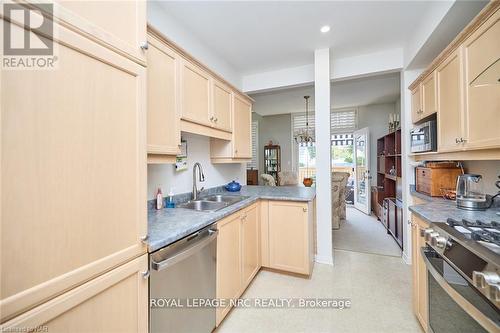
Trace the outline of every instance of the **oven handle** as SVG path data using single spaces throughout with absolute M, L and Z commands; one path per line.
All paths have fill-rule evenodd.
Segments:
M 208 230 L 208 235 L 198 240 L 184 251 L 177 253 L 159 262 L 154 261 L 151 257 L 151 266 L 154 270 L 159 271 L 163 270 L 188 257 L 192 255 L 210 243 L 216 238 L 218 234 L 218 230 L 213 230 Z M 193 237 L 188 238 L 188 240 L 192 239 L 199 235 L 199 232 Z
M 420 251 L 426 266 L 427 270 L 434 278 L 437 282 L 454 301 L 466 312 L 473 318 L 484 328 L 489 332 L 498 332 L 498 327 L 496 324 L 483 314 L 473 305 L 462 296 L 449 285 L 443 277 L 434 267 L 427 257 L 426 252 L 424 247 L 421 247 Z

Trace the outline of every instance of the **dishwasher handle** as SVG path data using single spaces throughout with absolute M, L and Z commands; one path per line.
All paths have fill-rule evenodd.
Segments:
M 183 260 L 192 255 L 210 243 L 216 238 L 218 234 L 218 230 L 209 229 L 208 234 L 191 245 L 185 250 L 181 252 L 173 254 L 172 256 L 168 257 L 164 260 L 157 262 L 151 258 L 151 266 L 154 270 L 159 271 L 163 270 L 173 265 L 178 262 Z M 192 239 L 199 235 L 195 234 L 195 236 L 188 238 L 188 240 Z

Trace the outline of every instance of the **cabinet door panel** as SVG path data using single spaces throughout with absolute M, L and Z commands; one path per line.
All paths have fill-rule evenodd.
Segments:
M 417 260 L 417 271 L 418 287 L 417 291 L 418 293 L 417 316 L 423 327 L 426 328 L 428 324 L 428 301 L 427 278 L 427 269 L 423 258 L 420 252 L 421 248 L 426 246 L 425 244 L 425 240 L 421 233 L 427 226 L 424 222 L 417 219 L 418 226 L 416 226 L 417 240 L 416 246 L 417 254 L 416 252 Z
M 147 92 L 148 99 L 147 108 L 147 133 L 148 153 L 159 154 L 175 155 L 179 153 L 180 136 L 178 104 L 178 66 L 179 56 L 172 50 L 153 36 L 149 36 L 148 40 L 150 45 L 147 54 L 148 59 Z
M 145 94 L 145 68 L 95 43 L 71 30 L 58 25 L 58 68 L 54 70 L 3 71 L 1 91 L 1 212 L 1 295 L 0 312 L 4 320 L 85 281 L 146 251 L 139 238 L 147 234 L 146 207 Z
M 54 16 L 65 23 L 70 25 L 102 41 L 111 48 L 128 57 L 137 62 L 144 63 L 146 56 L 144 51 L 140 46 L 146 42 L 146 28 L 147 24 L 146 1 L 74 1 L 56 0 L 54 3 Z
M 240 214 L 234 214 L 223 221 L 218 223 L 218 227 L 219 233 L 217 239 L 217 279 L 216 294 L 218 299 L 234 299 L 238 297 L 241 290 L 241 272 L 240 225 Z M 226 308 L 217 308 L 216 320 L 218 325 L 229 311 L 231 307 L 227 306 Z
M 237 158 L 252 158 L 251 145 L 251 105 L 240 97 L 235 94 L 234 101 L 234 121 L 233 134 L 234 156 Z
M 415 123 L 419 121 L 421 117 L 420 114 L 422 111 L 421 104 L 421 100 L 420 87 L 416 87 L 411 93 L 412 114 L 412 122 Z
M 500 9 L 474 33 L 464 42 L 465 79 L 466 85 L 466 102 L 465 106 L 466 118 L 466 131 L 465 136 L 466 142 L 465 147 L 472 149 L 500 147 L 500 84 L 495 84 L 474 86 L 473 81 L 481 72 L 500 58 Z
M 460 51 L 456 51 L 441 65 L 436 70 L 437 75 L 438 105 L 437 123 L 438 127 L 438 151 L 455 151 L 461 149 L 461 145 L 457 143 L 457 139 L 462 138 L 463 98 L 463 87 Z
M 183 119 L 199 124 L 211 126 L 211 122 L 209 121 L 210 107 L 210 79 L 209 75 L 195 65 L 193 65 L 186 61 L 182 61 L 181 78 L 181 114 Z
M 257 205 L 253 205 L 252 207 L 245 211 L 245 217 L 242 221 L 242 289 L 246 288 L 260 268 L 260 234 L 259 221 Z
M 436 94 L 436 87 L 435 72 L 431 73 L 422 83 L 422 87 L 421 91 L 422 95 L 422 112 L 419 118 L 424 118 L 436 112 L 437 111 Z
M 38 328 L 45 329 L 49 332 L 93 332 L 97 333 L 118 332 L 148 332 L 148 309 L 149 305 L 148 292 L 148 281 L 142 275 L 148 268 L 148 262 L 147 253 L 139 258 L 120 266 L 105 274 L 57 297 L 50 301 L 34 309 L 23 314 L 4 324 L 3 328 L 13 330 L 27 328 L 34 329 Z
M 269 240 L 269 254 L 270 267 L 287 271 L 305 274 L 309 274 L 309 242 L 308 235 L 311 230 L 308 230 L 308 221 L 307 204 L 303 203 L 292 202 L 270 201 L 269 206 L 268 236 Z
M 219 129 L 231 132 L 232 128 L 231 123 L 231 119 L 233 99 L 231 90 L 226 86 L 219 82 L 214 79 L 213 91 L 214 103 L 213 110 L 214 122 L 214 126 Z

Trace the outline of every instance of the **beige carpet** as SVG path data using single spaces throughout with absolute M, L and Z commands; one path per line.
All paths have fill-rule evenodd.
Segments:
M 401 257 L 401 250 L 395 241 L 386 231 L 382 223 L 372 216 L 368 216 L 354 208 L 348 206 L 347 211 L 347 221 L 342 222 L 339 230 L 333 230 L 333 245 L 334 249 L 346 250 L 351 251 L 367 253 Z

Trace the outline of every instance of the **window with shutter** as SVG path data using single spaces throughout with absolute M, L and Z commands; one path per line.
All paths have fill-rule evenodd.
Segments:
M 252 133 L 252 158 L 251 162 L 247 163 L 247 169 L 258 169 L 258 122 L 254 121 L 256 122 L 252 122 L 252 129 L 251 127 Z

